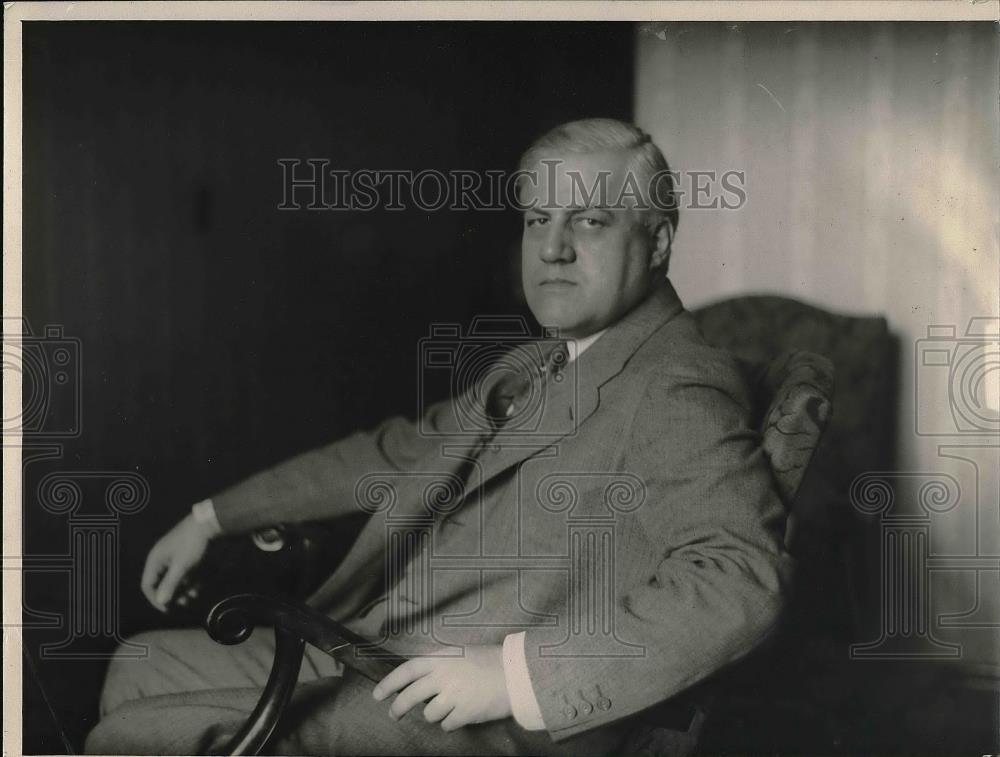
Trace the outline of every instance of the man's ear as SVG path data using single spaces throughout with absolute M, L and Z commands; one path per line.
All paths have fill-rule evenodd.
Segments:
M 656 269 L 665 273 L 667 272 L 673 239 L 673 228 L 669 221 L 664 218 L 653 231 L 653 248 L 650 261 L 650 269 Z

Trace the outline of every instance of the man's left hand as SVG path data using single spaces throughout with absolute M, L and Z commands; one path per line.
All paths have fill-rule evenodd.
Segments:
M 505 679 L 501 645 L 465 647 L 465 657 L 421 657 L 412 659 L 397 667 L 376 686 L 372 695 L 378 702 L 399 691 L 390 708 L 390 716 L 398 720 L 416 705 L 425 702 L 424 717 L 429 723 L 440 722 L 444 731 L 451 731 L 469 724 L 485 722 L 512 716 L 512 712 Z

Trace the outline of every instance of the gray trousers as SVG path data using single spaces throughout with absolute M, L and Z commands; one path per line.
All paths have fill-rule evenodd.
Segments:
M 144 660 L 114 656 L 109 666 L 100 704 L 101 720 L 85 741 L 88 754 L 164 755 L 217 753 L 248 717 L 257 702 L 272 665 L 275 638 L 269 629 L 258 629 L 242 644 L 227 646 L 216 644 L 203 629 L 146 632 L 130 639 L 130 643 L 147 645 L 150 654 Z M 613 750 L 614 744 L 594 733 L 554 744 L 546 731 L 526 732 L 511 719 L 470 726 L 448 733 L 425 721 L 419 706 L 396 722 L 388 714 L 388 702 L 375 702 L 371 695 L 374 684 L 308 645 L 298 684 L 292 700 L 267 751 L 276 754 L 439 754 L 443 755 L 589 753 Z

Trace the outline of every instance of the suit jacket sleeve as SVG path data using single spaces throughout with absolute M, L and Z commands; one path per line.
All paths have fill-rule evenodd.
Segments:
M 421 433 L 416 423 L 397 416 L 384 422 L 373 430 L 356 433 L 325 446 L 306 452 L 252 476 L 211 497 L 219 523 L 224 533 L 239 533 L 271 525 L 333 518 L 357 512 L 355 505 L 355 485 L 362 476 L 372 472 L 413 470 L 427 453 L 440 445 L 440 439 Z M 433 405 L 426 414 L 423 428 L 438 428 L 448 416 L 450 401 Z
M 706 348 L 693 359 L 659 367 L 645 387 L 625 434 L 620 458 L 623 471 L 638 475 L 645 483 L 646 499 L 625 528 L 641 529 L 651 548 L 640 572 L 621 567 L 634 556 L 618 550 L 616 574 L 632 574 L 628 584 L 615 586 L 616 636 L 642 648 L 642 657 L 573 656 L 573 641 L 559 646 L 558 657 L 542 647 L 548 633 L 542 629 L 528 630 L 525 647 L 531 680 L 550 734 L 557 740 L 622 718 L 673 696 L 754 649 L 776 623 L 791 566 L 782 544 L 785 516 L 756 432 L 750 428 L 750 401 L 731 357 Z

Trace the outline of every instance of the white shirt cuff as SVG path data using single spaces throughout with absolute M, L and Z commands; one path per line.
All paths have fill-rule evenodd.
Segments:
M 216 514 L 213 501 L 209 498 L 197 503 L 192 506 L 192 514 L 194 521 L 207 527 L 213 536 L 221 533 L 221 527 Z
M 545 726 L 540 708 L 531 683 L 524 649 L 525 639 L 525 631 L 505 636 L 503 644 L 503 662 L 506 685 L 514 719 L 524 730 L 545 730 Z

